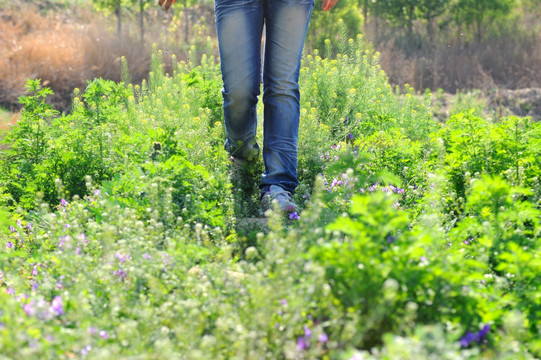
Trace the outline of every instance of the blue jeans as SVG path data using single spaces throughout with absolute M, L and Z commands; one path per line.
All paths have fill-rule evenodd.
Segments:
M 263 157 L 265 168 L 259 188 L 264 189 L 271 185 L 278 185 L 290 192 L 298 186 L 297 171 L 297 157 L 300 108 L 300 97 L 298 81 L 301 57 L 314 0 L 215 0 L 215 13 L 223 83 L 224 117 L 226 140 L 225 148 L 231 155 L 244 159 L 253 160 L 259 153 L 259 146 L 256 142 L 257 118 L 257 105 L 261 80 L 263 80 L 263 97 L 264 111 L 263 134 Z M 263 73 L 261 77 L 261 42 L 264 23 L 265 33 Z

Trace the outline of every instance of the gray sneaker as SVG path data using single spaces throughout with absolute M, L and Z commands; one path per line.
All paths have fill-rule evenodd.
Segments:
M 242 185 L 244 181 L 250 178 L 250 166 L 252 162 L 241 158 L 230 156 L 230 161 L 231 165 L 230 170 L 230 179 L 234 186 L 237 187 Z
M 261 198 L 261 208 L 264 213 L 267 209 L 272 209 L 273 205 L 272 204 L 275 200 L 279 209 L 283 212 L 290 213 L 296 211 L 297 207 L 291 200 L 291 193 L 287 191 L 281 187 L 277 185 L 270 185 L 268 191 L 263 194 Z

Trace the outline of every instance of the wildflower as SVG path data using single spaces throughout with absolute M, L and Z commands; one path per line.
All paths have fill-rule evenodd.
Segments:
M 17 230 L 14 226 L 10 225 L 10 231 L 13 233 L 17 232 Z
M 105 330 L 101 330 L 99 333 L 100 337 L 103 339 L 108 339 L 109 337 L 108 332 Z
M 50 309 L 55 312 L 58 316 L 62 315 L 64 312 L 63 308 L 62 299 L 60 296 L 54 296 L 56 297 L 52 300 Z
M 27 316 L 32 316 L 36 314 L 37 312 L 38 311 L 34 308 L 33 303 L 34 303 L 33 300 L 23 306 L 23 310 L 24 310 Z
M 479 343 L 483 340 L 484 340 L 491 328 L 491 325 L 486 324 L 488 325 L 484 325 L 482 329 L 475 333 L 473 333 L 469 331 L 460 339 L 460 343 L 462 347 L 468 347 L 471 343 L 475 342 Z
M 143 255 L 143 258 L 148 260 L 148 259 L 152 258 L 151 257 L 149 254 L 145 252 Z
M 297 212 L 293 212 L 289 214 L 289 218 L 293 220 L 299 220 L 300 217 L 299 216 Z
M 475 339 L 475 334 L 469 331 L 460 339 L 460 342 L 462 347 L 466 347 L 470 345 Z
M 393 243 L 395 239 L 394 238 L 392 235 L 388 235 L 387 240 L 389 244 Z
M 304 337 L 308 339 L 311 338 L 312 334 L 312 333 L 308 326 L 304 326 Z
M 297 347 L 301 350 L 305 350 L 309 347 L 309 343 L 303 338 L 305 337 L 299 337 L 297 340 Z
M 122 263 L 130 259 L 130 256 L 128 255 L 123 255 L 117 252 L 115 255 L 115 256 L 118 260 L 121 264 Z
M 83 243 L 86 243 L 84 244 L 88 243 L 88 240 L 85 234 L 83 233 L 82 232 L 79 236 L 79 237 Z
M 123 280 L 127 278 L 127 274 L 122 268 L 118 268 L 120 269 L 114 271 L 113 274 L 119 278 L 121 280 Z
M 318 341 L 322 343 L 326 343 L 328 340 L 328 335 L 326 333 L 322 333 L 318 338 Z
M 88 345 L 84 347 L 81 351 L 81 355 L 85 356 L 86 355 L 90 352 L 92 348 L 91 345 Z
M 33 230 L 33 227 L 31 223 L 27 223 L 27 228 L 29 231 Z
M 94 192 L 95 197 L 96 196 L 100 196 L 101 195 L 101 191 L 98 189 L 97 188 Z
M 350 140 L 354 139 L 354 137 L 351 132 L 350 134 L 349 132 L 348 137 L 349 141 Z
M 61 206 L 66 207 L 70 204 L 64 199 L 60 199 L 62 200 L 60 202 Z
M 6 247 L 10 249 L 14 248 L 14 243 L 11 241 L 9 241 L 6 243 Z
M 284 298 L 280 300 L 280 304 L 283 306 L 287 306 L 288 304 L 287 300 Z
M 17 225 L 18 227 L 22 227 L 21 219 L 18 219 L 17 221 Z

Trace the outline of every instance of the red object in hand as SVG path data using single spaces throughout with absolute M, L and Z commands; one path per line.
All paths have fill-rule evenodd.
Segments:
M 332 9 L 336 4 L 338 0 L 323 0 L 322 9 L 324 11 L 328 11 Z

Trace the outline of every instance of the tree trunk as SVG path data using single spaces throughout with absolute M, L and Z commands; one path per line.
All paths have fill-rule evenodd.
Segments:
M 187 6 L 185 4 L 185 43 L 188 44 L 189 38 L 189 11 Z
M 140 8 L 140 39 L 142 45 L 144 42 L 144 5 L 143 1 L 145 0 L 139 0 Z
M 363 3 L 363 14 L 364 28 L 365 36 L 367 33 L 368 27 L 368 0 L 364 0 Z
M 121 0 L 117 0 L 117 6 L 115 12 L 115 13 L 117 17 L 117 34 L 120 38 L 121 34 L 122 27 L 121 20 Z
M 413 5 L 411 5 L 409 9 L 408 24 L 408 29 L 409 37 L 412 38 L 413 32 L 413 24 L 415 13 L 414 15 L 415 10 L 415 6 Z

